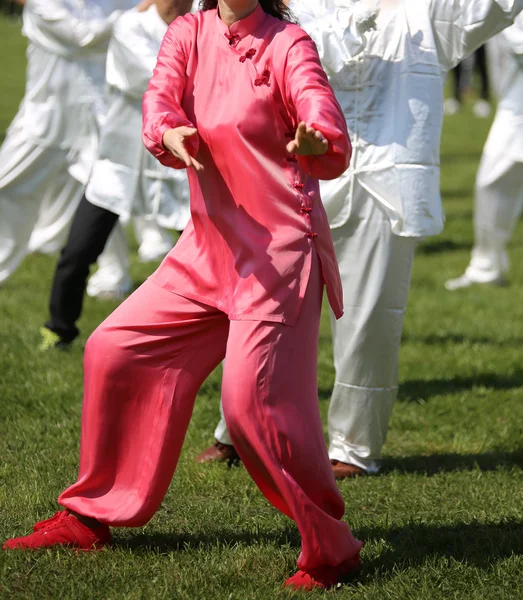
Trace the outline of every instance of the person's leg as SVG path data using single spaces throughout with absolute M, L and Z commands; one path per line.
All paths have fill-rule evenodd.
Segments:
M 215 439 L 220 443 L 226 445 L 232 445 L 232 441 L 228 433 L 224 415 L 223 410 L 223 403 L 220 399 L 220 420 L 215 430 L 214 435 Z
M 197 392 L 205 379 L 224 357 L 229 325 L 227 316 L 213 308 L 187 299 L 167 291 L 148 280 L 110 315 L 90 337 L 85 350 L 85 377 L 79 474 L 77 481 L 60 495 L 58 502 L 68 510 L 106 525 L 135 527 L 144 525 L 153 515 L 166 493 L 177 464 Z M 37 547 L 60 544 L 75 545 L 75 535 L 66 523 L 50 524 L 51 529 L 41 526 L 35 534 L 10 541 L 7 547 Z
M 503 284 L 509 267 L 509 261 L 506 248 L 523 208 L 523 163 L 513 161 L 508 158 L 484 153 L 479 167 L 476 184 L 474 224 L 475 238 L 471 260 L 464 274 L 460 277 L 446 281 L 445 287 L 452 291 L 475 284 Z
M 389 418 L 398 392 L 398 360 L 403 321 L 408 295 L 413 258 L 417 239 L 399 237 L 392 233 L 389 219 L 376 201 L 364 189 L 356 188 L 353 195 L 351 214 L 348 222 L 341 227 L 331 230 L 344 289 L 344 316 L 337 321 L 331 318 L 336 376 L 329 411 L 329 453 L 337 478 L 376 471 L 388 428 Z
M 97 262 L 98 268 L 96 272 L 89 278 L 86 291 L 88 296 L 103 299 L 120 299 L 124 297 L 131 291 L 132 283 L 129 272 L 130 265 L 129 252 L 129 246 L 125 229 L 118 220 L 108 240 L 105 247 Z
M 57 253 L 62 249 L 66 242 L 73 217 L 84 193 L 85 186 L 69 174 L 69 165 L 67 161 L 63 161 L 56 173 L 52 181 L 50 181 L 41 197 L 38 219 L 32 231 L 29 243 L 29 251 L 50 254 Z
M 506 169 L 492 181 L 492 169 L 489 176 L 483 167 L 477 182 L 474 224 L 475 234 L 475 246 L 473 250 L 470 268 L 474 279 L 491 281 L 503 276 L 509 270 L 509 260 L 506 248 L 511 238 L 516 224 L 522 212 L 523 204 L 523 162 L 507 162 Z
M 66 246 L 62 250 L 56 269 L 52 285 L 50 300 L 50 318 L 45 325 L 46 329 L 55 333 L 63 343 L 68 343 L 75 339 L 79 332 L 76 326 L 76 322 L 81 314 L 86 284 L 90 266 L 95 262 L 104 249 L 106 242 L 118 219 L 118 215 L 90 203 L 84 196 L 79 205 L 74 217 Z
M 460 105 L 462 101 L 462 76 L 463 66 L 459 62 L 451 72 L 453 76 L 453 90 L 454 92 L 453 96 Z
M 118 308 L 89 338 L 85 356 L 85 386 L 82 416 L 82 439 L 79 480 L 59 496 L 59 504 L 110 525 L 141 526 L 151 518 L 166 493 L 177 463 L 198 390 L 205 379 L 224 357 L 229 324 L 226 315 L 212 308 L 171 293 L 148 280 Z
M 455 68 L 450 71 L 449 76 L 451 79 L 450 83 L 451 93 L 444 101 L 444 111 L 445 115 L 454 115 L 460 110 L 462 101 L 461 92 L 461 83 L 462 67 L 459 63 Z
M 480 79 L 480 98 L 488 102 L 490 98 L 490 92 L 489 75 L 487 65 L 487 58 L 486 49 L 485 45 L 479 47 L 476 51 L 475 55 L 476 61 L 475 65 L 477 69 Z
M 23 116 L 23 106 L 9 129 L 8 134 L 0 150 L 0 285 L 15 271 L 29 251 L 29 241 L 39 213 L 41 199 L 66 160 L 66 153 L 59 149 L 36 146 L 25 139 L 22 126 Z
M 486 46 L 482 46 L 474 52 L 475 60 L 475 64 L 480 80 L 480 84 L 479 97 L 474 104 L 473 109 L 474 114 L 479 118 L 486 118 L 491 114 L 490 95 L 490 87 L 489 74 L 487 66 Z
M 460 64 L 459 91 L 459 100 L 462 104 L 464 98 L 470 94 L 472 87 L 472 82 L 473 74 L 475 66 L 475 53 L 472 53 L 463 59 Z
M 233 444 L 228 432 L 223 411 L 223 403 L 220 398 L 219 408 L 220 412 L 220 420 L 215 430 L 214 434 L 215 442 L 198 455 L 197 459 L 197 463 L 218 462 L 226 463 L 231 466 L 239 462 L 240 458 Z
M 219 408 L 220 412 L 220 419 L 214 433 L 215 442 L 201 453 L 197 458 L 197 463 L 216 462 L 224 462 L 230 465 L 237 463 L 240 459 L 238 454 L 233 444 L 228 432 L 223 410 L 223 400 L 220 398 Z
M 320 571 L 338 566 L 337 577 L 351 570 L 357 562 L 362 543 L 353 537 L 348 526 L 341 519 L 344 512 L 344 502 L 336 486 L 330 465 L 320 417 L 317 393 L 317 354 L 323 285 L 318 260 L 315 256 L 308 288 L 296 325 L 291 327 L 278 323 L 247 321 L 231 321 L 222 386 L 223 409 L 232 441 L 248 471 L 262 492 L 273 505 L 296 522 L 302 538 L 302 550 L 298 562 L 299 569 L 322 578 Z

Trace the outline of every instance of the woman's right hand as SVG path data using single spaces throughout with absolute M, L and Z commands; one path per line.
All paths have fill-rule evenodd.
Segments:
M 165 148 L 172 153 L 174 157 L 184 162 L 188 168 L 192 167 L 197 171 L 202 171 L 204 167 L 195 159 L 190 155 L 185 147 L 185 139 L 193 136 L 197 134 L 197 129 L 184 126 L 171 129 L 165 131 L 163 135 L 162 142 Z

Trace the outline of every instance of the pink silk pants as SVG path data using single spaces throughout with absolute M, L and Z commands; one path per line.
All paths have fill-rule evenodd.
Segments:
M 344 503 L 335 483 L 322 430 L 317 397 L 317 355 L 322 289 L 319 266 L 315 258 L 307 292 L 295 327 L 260 321 L 229 321 L 227 315 L 212 307 L 181 297 L 147 281 L 112 314 L 90 337 L 85 351 L 85 382 L 79 479 L 59 497 L 60 505 L 114 526 L 141 526 L 149 521 L 163 500 L 175 470 L 198 391 L 205 379 L 226 356 L 222 388 L 223 408 L 231 438 L 246 468 L 266 498 L 278 509 L 296 521 L 302 540 L 302 551 L 298 561 L 298 567 L 307 570 L 323 565 L 335 566 L 358 553 L 362 544 L 353 537 L 347 524 L 340 520 L 344 512 Z

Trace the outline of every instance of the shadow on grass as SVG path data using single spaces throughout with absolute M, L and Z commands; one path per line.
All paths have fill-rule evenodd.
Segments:
M 382 459 L 380 475 L 384 475 L 393 471 L 406 474 L 433 475 L 446 472 L 464 471 L 478 469 L 482 471 L 494 471 L 500 468 L 523 467 L 523 447 L 511 452 L 502 451 L 477 454 L 459 454 L 453 453 L 386 458 Z
M 400 525 L 383 525 L 355 528 L 354 533 L 357 538 L 369 543 L 385 544 L 385 549 L 375 558 L 366 561 L 360 578 L 361 583 L 389 575 L 394 571 L 420 566 L 428 559 L 434 557 L 451 558 L 464 564 L 482 568 L 490 567 L 492 563 L 515 555 L 523 555 L 523 523 L 515 520 L 498 523 L 466 523 L 451 525 L 412 522 Z M 288 545 L 296 549 L 300 549 L 300 538 L 296 528 L 290 526 L 284 530 L 276 532 L 235 532 L 228 530 L 219 530 L 181 535 L 158 533 L 137 536 L 129 539 L 115 539 L 115 547 L 136 552 L 185 552 L 204 547 L 247 545 L 252 546 L 268 544 L 274 546 Z
M 509 390 L 523 387 L 523 370 L 519 370 L 510 375 L 490 373 L 467 377 L 455 376 L 451 378 L 425 379 L 406 380 L 400 384 L 398 398 L 398 402 L 414 403 L 423 404 L 432 397 L 468 391 L 478 388 L 494 390 Z M 332 393 L 332 386 L 319 386 L 318 395 L 320 402 L 329 401 Z M 522 344 L 517 340 L 513 340 L 508 343 L 518 347 Z M 505 342 L 494 342 L 493 344 L 507 346 Z M 484 342 L 490 343 L 490 340 Z
M 114 548 L 122 548 L 135 551 L 149 551 L 153 550 L 161 553 L 174 551 L 183 552 L 194 550 L 202 546 L 215 547 L 216 545 L 232 547 L 238 545 L 272 545 L 281 546 L 288 545 L 293 548 L 300 548 L 301 544 L 298 532 L 294 527 L 290 527 L 276 532 L 233 532 L 229 530 L 217 530 L 206 532 L 199 532 L 192 534 L 180 534 L 156 533 L 137 535 L 131 538 L 114 538 Z
M 462 188 L 442 188 L 441 195 L 443 200 L 453 200 L 465 198 L 472 198 L 474 193 L 474 189 L 467 187 Z
M 417 247 L 416 253 L 428 255 L 446 252 L 452 252 L 462 250 L 471 250 L 472 246 L 472 242 L 457 242 L 448 239 L 439 240 L 428 242 L 424 242 Z
M 459 161 L 469 161 L 477 163 L 481 157 L 481 150 L 470 150 L 457 153 L 459 152 L 447 151 L 441 154 L 441 164 L 448 164 L 455 165 Z
M 358 538 L 366 541 L 385 542 L 388 548 L 376 558 L 365 562 L 362 583 L 391 574 L 399 569 L 404 570 L 422 565 L 430 557 L 451 558 L 461 563 L 478 568 L 490 568 L 494 562 L 508 558 L 514 555 L 523 555 L 523 523 L 513 520 L 508 520 L 500 523 L 475 523 L 447 525 L 414 522 L 399 526 L 381 526 L 358 529 L 355 533 Z
M 469 391 L 475 388 L 484 388 L 494 390 L 509 390 L 523 387 L 523 370 L 519 370 L 510 375 L 504 375 L 492 373 L 482 374 L 469 377 L 462 377 L 456 376 L 449 378 L 422 380 L 408 380 L 400 384 L 398 400 L 400 402 L 422 403 L 428 399 L 437 396 L 458 393 L 464 391 Z
M 404 333 L 402 337 L 402 343 L 420 343 L 431 346 L 444 346 L 450 344 L 486 345 L 505 348 L 510 347 L 520 348 L 523 347 L 523 338 L 499 339 L 490 338 L 492 337 L 467 335 L 452 333 L 420 335 Z

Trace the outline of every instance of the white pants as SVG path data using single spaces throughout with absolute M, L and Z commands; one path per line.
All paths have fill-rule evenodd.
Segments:
M 481 160 L 476 181 L 475 210 L 474 220 L 475 232 L 475 242 L 470 263 L 465 274 L 467 278 L 480 283 L 486 283 L 500 279 L 509 270 L 509 261 L 506 248 L 523 208 L 523 162 L 515 162 L 509 158 L 484 153 Z
M 39 249 L 58 240 L 53 249 L 58 250 L 69 229 L 72 218 L 84 191 L 84 186 L 74 179 L 69 173 L 68 151 L 55 148 L 34 145 L 20 135 L 21 123 L 14 121 L 0 150 L 0 284 L 6 280 L 17 268 L 30 249 Z M 38 239 L 30 239 L 39 219 Z M 43 206 L 47 215 L 44 219 Z
M 64 181 L 64 187 L 59 191 L 55 185 L 47 188 L 42 197 L 38 218 L 30 237 L 29 246 L 29 253 L 38 252 L 46 254 L 56 254 L 65 246 L 73 217 L 82 195 L 76 192 L 72 199 L 69 193 L 69 186 L 76 188 L 78 182 L 65 174 Z M 79 189 L 85 189 L 80 185 Z
M 344 316 L 337 321 L 331 317 L 336 377 L 329 409 L 328 424 L 330 458 L 361 467 L 371 472 L 377 469 L 376 460 L 380 458 L 388 427 L 389 420 L 398 390 L 398 360 L 403 321 L 407 300 L 414 254 L 418 238 L 396 236 L 392 233 L 390 221 L 377 202 L 362 189 L 355 187 L 349 220 L 342 227 L 331 230 L 344 289 Z
M 344 225 L 331 231 L 343 282 L 345 315 L 339 320 L 331 319 L 332 325 L 336 379 L 329 409 L 328 426 L 330 443 L 329 458 L 359 466 L 370 472 L 377 470 L 376 460 L 380 458 L 393 405 L 397 396 L 398 384 L 398 360 L 404 313 L 406 306 L 414 253 L 418 238 L 404 238 L 392 234 L 390 221 L 377 202 L 362 188 L 355 186 L 349 219 Z M 223 443 L 231 443 L 223 417 L 215 432 L 216 439 Z

